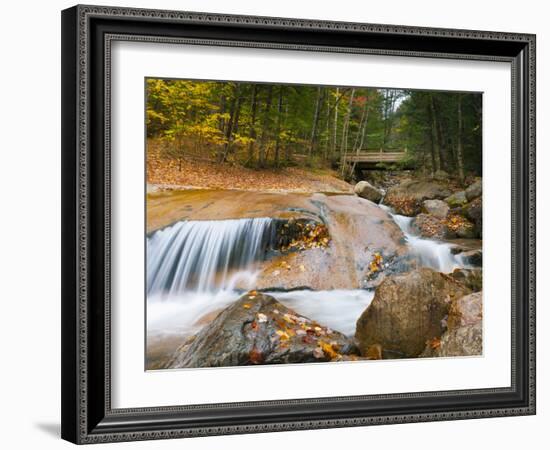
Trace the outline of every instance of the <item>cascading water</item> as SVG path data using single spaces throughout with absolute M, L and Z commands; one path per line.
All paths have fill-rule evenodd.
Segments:
M 170 334 L 192 335 L 200 329 L 204 318 L 226 307 L 238 298 L 244 290 L 253 289 L 257 275 L 257 265 L 274 245 L 276 234 L 276 221 L 267 217 L 250 219 L 194 221 L 182 221 L 152 234 L 147 241 L 147 328 L 149 337 Z M 371 290 L 344 290 L 322 291 L 301 290 L 270 293 L 284 304 L 309 317 L 346 334 L 353 334 L 357 318 L 370 303 L 374 294 Z
M 262 259 L 275 234 L 274 220 L 267 218 L 208 221 L 183 221 L 155 233 L 147 240 L 147 290 L 149 295 L 171 297 L 190 291 L 198 293 L 213 292 L 229 288 L 235 277 L 250 276 L 256 262 Z M 229 277 L 230 272 L 233 276 Z
M 168 342 L 171 335 L 175 346 L 181 344 L 181 336 L 188 336 L 196 333 L 218 312 L 230 305 L 246 290 L 255 288 L 259 265 L 266 257 L 271 249 L 275 250 L 276 220 L 268 218 L 248 218 L 228 220 L 182 221 L 154 233 L 147 239 L 147 321 L 148 347 L 157 337 L 159 342 Z M 300 290 L 268 293 L 286 306 L 318 322 L 351 336 L 355 331 L 356 320 L 369 305 L 374 296 L 374 290 L 352 289 L 337 289 L 324 291 Z M 452 244 L 416 237 L 411 230 L 412 218 L 395 214 L 385 205 L 379 206 L 386 210 L 403 232 L 411 249 L 416 255 L 421 265 L 443 272 L 450 272 L 456 268 L 465 266 L 460 256 L 451 254 Z
M 254 218 L 252 219 L 185 221 L 155 232 L 147 241 L 147 328 L 149 336 L 168 334 L 179 334 L 188 335 L 199 331 L 201 319 L 227 306 L 240 295 L 235 289 L 237 281 L 244 288 L 249 289 L 253 288 L 256 275 L 256 264 L 263 259 L 273 240 L 275 233 L 275 222 L 268 218 Z
M 388 212 L 404 234 L 411 249 L 419 260 L 422 266 L 428 267 L 443 273 L 449 273 L 458 268 L 462 268 L 467 266 L 460 255 L 454 255 L 451 250 L 454 246 L 452 244 L 424 238 L 414 235 L 411 229 L 411 223 L 414 218 L 396 214 L 388 206 L 380 204 L 380 207 Z

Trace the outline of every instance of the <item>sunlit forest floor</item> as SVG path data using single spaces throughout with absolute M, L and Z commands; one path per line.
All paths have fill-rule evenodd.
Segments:
M 217 189 L 237 189 L 259 191 L 301 192 L 352 192 L 354 187 L 337 177 L 336 171 L 328 168 L 315 168 L 294 167 L 276 168 L 258 170 L 235 165 L 223 164 L 197 160 L 163 161 L 149 157 L 147 163 L 147 182 L 150 189 L 212 188 Z

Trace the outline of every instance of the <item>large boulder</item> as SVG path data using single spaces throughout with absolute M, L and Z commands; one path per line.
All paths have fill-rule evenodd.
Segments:
M 424 267 L 407 273 L 388 277 L 377 288 L 373 301 L 358 319 L 355 336 L 362 355 L 366 355 L 368 348 L 375 344 L 379 344 L 385 350 L 398 352 L 407 357 L 416 357 L 423 351 L 428 340 L 440 337 L 445 330 L 445 320 L 452 300 L 463 296 L 472 292 L 465 286 L 449 276 Z
M 355 194 L 358 196 L 376 203 L 379 203 L 383 196 L 383 192 L 366 181 L 360 181 L 355 185 L 354 190 Z
M 411 216 L 418 214 L 421 210 L 423 201 L 430 199 L 442 199 L 449 196 L 451 192 L 445 185 L 435 181 L 419 180 L 406 180 L 398 185 L 389 188 L 385 198 L 385 203 L 393 208 L 395 212 L 402 215 Z
M 386 210 L 371 202 L 354 195 L 339 195 L 327 196 L 317 193 L 311 200 L 327 229 L 329 240 L 326 245 L 316 246 L 309 246 L 305 248 L 295 247 L 286 251 L 275 253 L 267 260 L 258 264 L 258 275 L 253 287 L 261 291 L 276 290 L 309 289 L 313 290 L 354 289 L 369 287 L 374 274 L 378 278 L 381 274 L 407 271 L 406 261 L 411 255 L 404 234 Z M 250 286 L 237 285 L 238 288 L 248 289 Z M 373 273 L 373 261 L 377 269 Z
M 270 296 L 251 291 L 225 309 L 208 325 L 199 332 L 190 344 L 176 353 L 166 368 L 213 367 L 263 364 L 323 362 L 342 359 L 342 355 L 353 355 L 357 353 L 356 345 L 344 335 L 319 324 L 289 309 Z
M 474 292 L 482 291 L 482 270 L 479 268 L 470 269 L 460 268 L 456 268 L 451 274 L 452 277 L 466 286 Z
M 482 194 L 482 183 L 481 179 L 478 179 L 468 187 L 465 191 L 465 195 L 468 201 L 470 201 L 481 196 Z
M 449 357 L 482 355 L 482 318 L 483 314 L 482 293 L 481 291 L 453 299 L 449 308 L 448 316 L 445 321 L 448 330 L 441 337 L 427 341 L 425 350 L 421 354 L 422 357 Z
M 482 355 L 483 348 L 482 331 L 482 324 L 479 322 L 475 324 L 463 326 L 450 330 L 443 334 L 440 340 L 431 341 L 420 356 L 425 357 L 447 357 L 470 356 L 475 356 Z
M 422 210 L 426 213 L 436 217 L 440 219 L 445 219 L 448 214 L 450 209 L 447 203 L 441 200 L 435 199 L 430 200 L 425 200 L 422 204 Z
M 451 303 L 448 314 L 447 322 L 447 326 L 449 330 L 469 325 L 473 325 L 479 322 L 481 322 L 483 309 L 482 304 L 482 292 L 480 291 L 454 299 Z
M 461 207 L 467 203 L 468 201 L 466 197 L 465 191 L 461 191 L 453 193 L 445 198 L 445 202 L 452 208 Z

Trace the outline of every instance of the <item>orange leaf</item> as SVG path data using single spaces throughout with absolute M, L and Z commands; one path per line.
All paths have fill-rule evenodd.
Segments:
M 440 348 L 441 344 L 441 339 L 437 337 L 435 337 L 428 341 L 428 345 L 434 350 Z
M 249 356 L 249 361 L 253 364 L 260 364 L 264 361 L 263 355 L 260 350 L 256 349 L 258 348 L 254 348 L 250 351 Z

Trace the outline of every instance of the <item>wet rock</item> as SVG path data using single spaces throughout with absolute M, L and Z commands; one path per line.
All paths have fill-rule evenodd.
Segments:
M 456 281 L 453 277 L 425 268 L 421 268 L 408 273 L 387 277 L 377 288 L 373 301 L 358 319 L 355 336 L 362 355 L 365 356 L 368 349 L 371 345 L 378 344 L 382 346 L 384 350 L 396 352 L 408 357 L 416 357 L 424 350 L 427 340 L 440 336 L 445 330 L 445 325 L 443 319 L 447 316 L 451 301 L 455 298 L 461 297 L 472 292 L 466 286 Z
M 449 196 L 445 198 L 445 201 L 451 208 L 460 207 L 464 205 L 468 202 L 466 195 L 464 191 L 458 191 L 460 192 L 456 192 Z
M 460 253 L 458 254 L 461 256 L 464 263 L 471 266 L 480 267 L 482 266 L 482 251 L 481 249 L 477 249 L 475 250 L 471 250 Z
M 452 239 L 447 242 L 452 243 L 451 254 L 458 254 L 472 250 L 480 250 L 482 247 L 482 241 L 479 239 Z
M 325 196 L 321 194 L 314 196 L 315 204 L 323 218 L 329 234 L 329 244 L 325 247 L 307 249 L 290 253 L 273 255 L 271 259 L 260 263 L 258 275 L 255 286 L 259 290 L 288 290 L 300 288 L 308 288 L 314 290 L 347 289 L 366 288 L 365 279 L 371 274 L 370 267 L 377 253 L 383 257 L 383 266 L 375 274 L 401 272 L 408 269 L 404 263 L 411 254 L 402 231 L 387 212 L 375 204 L 360 197 L 347 195 Z
M 240 365 L 324 362 L 338 359 L 345 355 L 351 356 L 357 354 L 357 349 L 353 341 L 345 336 L 303 316 L 286 307 L 270 296 L 251 291 L 224 310 L 208 325 L 200 331 L 192 342 L 180 351 L 176 352 L 166 368 L 239 366 Z
M 432 215 L 421 213 L 415 217 L 411 224 L 411 227 L 414 233 L 424 237 L 442 240 L 454 236 L 448 229 L 445 223 L 440 219 Z
M 482 313 L 483 309 L 482 304 L 482 292 L 480 291 L 454 299 L 451 303 L 449 310 L 447 322 L 448 331 L 453 329 L 469 325 L 473 325 L 482 321 Z
M 369 265 L 362 283 L 361 288 L 366 289 L 374 289 L 380 285 L 386 278 L 392 275 L 407 272 L 417 267 L 418 261 L 414 255 L 410 255 L 394 257 L 384 257 L 385 252 L 375 254 L 375 257 Z
M 460 240 L 452 240 L 448 241 L 455 245 L 451 248 L 451 253 L 456 255 L 460 255 L 462 259 L 462 262 L 466 265 L 478 267 L 482 267 L 482 241 L 477 239 L 464 239 Z
M 402 215 L 411 216 L 418 214 L 421 210 L 423 201 L 430 199 L 442 199 L 447 197 L 452 193 L 447 187 L 440 183 L 435 181 L 417 180 L 406 180 L 398 185 L 390 188 L 385 197 L 384 202 L 395 210 L 395 212 Z
M 432 344 L 427 344 L 425 351 L 419 356 L 426 357 L 444 357 L 473 356 L 482 355 L 483 348 L 482 345 L 482 324 L 478 323 L 459 327 L 445 332 L 436 345 Z
M 434 199 L 436 200 L 425 200 L 422 205 L 422 208 L 424 212 L 440 219 L 445 219 L 448 214 L 450 209 L 447 203 L 441 200 Z
M 478 179 L 465 190 L 465 195 L 468 201 L 470 201 L 481 196 L 482 194 L 482 183 L 481 179 Z
M 482 270 L 478 268 L 472 269 L 462 269 L 455 269 L 451 275 L 452 277 L 466 286 L 474 292 L 482 291 Z
M 375 203 L 379 203 L 383 196 L 383 192 L 366 181 L 360 181 L 355 185 L 354 190 L 355 194 L 363 198 L 371 201 Z

